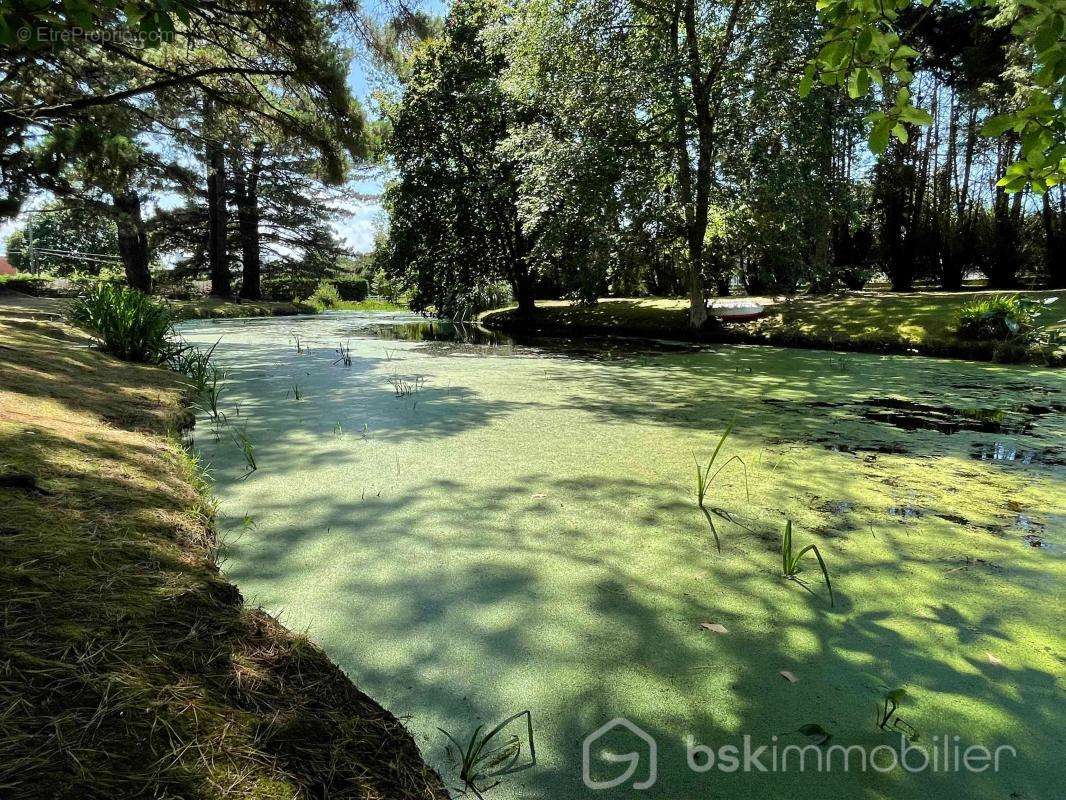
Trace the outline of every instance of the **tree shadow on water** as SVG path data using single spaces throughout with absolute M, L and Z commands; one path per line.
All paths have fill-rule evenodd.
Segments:
M 323 491 L 303 500 L 300 526 L 265 524 L 235 550 L 233 576 L 269 606 L 283 604 L 360 684 L 409 721 L 428 757 L 448 775 L 439 726 L 459 736 L 529 707 L 534 714 L 539 764 L 493 791 L 499 797 L 631 797 L 631 787 L 592 793 L 580 783 L 583 738 L 614 717 L 625 717 L 659 743 L 659 781 L 642 796 L 698 799 L 713 794 L 755 798 L 839 794 L 846 797 L 1049 797 L 1057 771 L 1050 745 L 1061 733 L 1063 720 L 1054 673 L 1023 663 L 1018 621 L 978 600 L 992 578 L 969 576 L 969 587 L 909 556 L 907 533 L 883 533 L 877 547 L 859 553 L 826 545 L 839 602 L 837 609 L 779 578 L 775 556 L 759 538 L 732 529 L 723 556 L 715 555 L 693 507 L 655 483 L 625 478 L 556 479 L 539 474 L 503 481 L 489 491 L 454 480 L 418 480 L 399 496 L 352 502 Z M 928 747 L 934 735 L 960 736 L 964 744 L 1013 745 L 1018 753 L 997 773 L 872 771 L 695 773 L 686 766 L 685 736 L 715 748 L 752 738 L 752 747 L 809 743 L 797 730 L 808 723 L 824 726 L 839 744 L 900 747 L 899 737 L 876 729 L 877 697 L 862 674 L 875 672 L 891 685 L 906 685 L 915 700 L 900 712 Z M 662 516 L 655 529 L 623 513 L 641 497 Z M 1055 643 L 1055 619 L 1024 620 L 1030 633 Z M 599 759 L 593 773 L 607 779 L 625 768 Z M 996 667 L 982 659 L 986 647 L 1013 654 Z M 265 520 L 287 509 L 267 498 L 261 511 Z M 705 620 L 725 625 L 721 636 L 699 628 Z M 799 679 L 793 684 L 779 674 L 784 669 Z M 627 745 L 615 731 L 612 748 Z

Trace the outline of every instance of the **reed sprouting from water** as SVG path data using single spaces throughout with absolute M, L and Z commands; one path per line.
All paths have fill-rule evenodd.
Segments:
M 350 348 L 350 343 L 341 343 L 335 352 L 339 355 L 333 362 L 334 365 L 341 364 L 346 367 L 352 367 L 352 358 Z
M 241 477 L 241 479 L 247 478 L 251 473 L 257 470 L 257 463 L 255 457 L 255 450 L 254 445 L 248 436 L 245 428 L 234 428 L 231 432 L 232 439 L 241 451 L 244 458 L 247 470 Z
M 814 544 L 810 544 L 794 552 L 792 532 L 792 520 L 787 520 L 782 540 L 782 576 L 796 582 L 812 594 L 814 594 L 813 590 L 798 577 L 801 562 L 808 553 L 814 554 L 820 568 L 829 593 L 830 605 L 835 605 L 833 591 L 827 567 L 818 547 Z
M 421 391 L 425 383 L 425 376 L 416 376 L 412 379 L 408 379 L 395 375 L 388 378 L 387 381 L 392 387 L 397 398 L 400 398 L 412 395 Z
M 714 522 L 715 518 L 730 522 L 737 523 L 732 515 L 723 508 L 707 505 L 706 500 L 719 474 L 728 466 L 734 462 L 738 462 L 743 469 L 746 497 L 750 501 L 750 494 L 746 464 L 739 455 L 733 455 L 715 468 L 717 460 L 726 441 L 733 429 L 732 422 L 724 432 L 705 467 L 701 466 L 697 460 L 697 505 L 704 515 L 715 541 L 718 552 L 722 550 L 719 534 Z
M 471 792 L 480 799 L 485 792 L 500 784 L 502 777 L 532 768 L 536 763 L 533 728 L 531 712 L 527 710 L 510 716 L 490 731 L 482 735 L 483 725 L 478 725 L 465 745 L 444 729 L 438 728 L 448 739 L 450 743 L 446 749 L 450 761 L 459 768 L 459 778 L 462 783 L 461 792 Z M 527 727 L 526 739 L 529 753 L 528 761 L 522 760 L 522 738 L 516 734 L 512 734 L 501 741 L 495 741 L 509 724 L 525 716 Z

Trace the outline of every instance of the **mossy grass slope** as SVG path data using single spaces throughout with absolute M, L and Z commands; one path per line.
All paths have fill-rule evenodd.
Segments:
M 445 792 L 399 721 L 358 690 L 306 637 L 289 632 L 268 614 L 245 605 L 238 590 L 218 573 L 212 508 L 200 469 L 175 438 L 189 421 L 177 376 L 160 369 L 119 362 L 92 349 L 83 334 L 58 322 L 0 314 L 0 601 L 4 625 L 0 643 L 0 796 L 24 798 L 172 797 L 177 798 L 444 798 Z

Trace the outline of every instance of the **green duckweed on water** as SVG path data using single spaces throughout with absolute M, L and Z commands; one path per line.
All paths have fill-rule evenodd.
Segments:
M 255 472 L 229 434 L 200 419 L 195 442 L 211 464 L 225 520 L 227 571 L 248 597 L 310 635 L 364 689 L 397 715 L 406 715 L 425 756 L 455 783 L 438 727 L 462 735 L 528 708 L 533 712 L 538 764 L 491 790 L 499 798 L 631 797 L 628 787 L 594 792 L 582 784 L 582 739 L 613 718 L 626 717 L 658 742 L 658 775 L 646 797 L 1050 798 L 1059 792 L 1066 707 L 1063 703 L 1066 431 L 1066 380 L 1061 372 L 1031 367 L 747 346 L 706 347 L 579 340 L 517 345 L 476 336 L 450 342 L 447 328 L 418 326 L 410 315 L 335 315 L 308 318 L 194 323 L 182 328 L 188 341 L 215 349 L 228 374 L 221 409 L 254 443 Z M 830 771 L 773 770 L 769 750 L 760 761 L 767 771 L 695 773 L 686 766 L 686 736 L 709 747 L 807 745 L 801 726 L 821 726 L 834 744 L 900 747 L 900 733 L 876 725 L 883 703 L 869 676 L 908 694 L 897 712 L 915 747 L 942 743 L 1014 747 L 996 770 Z M 750 500 L 736 462 L 718 476 L 705 501 L 736 520 L 715 522 L 723 542 L 720 555 L 696 502 L 696 459 L 706 462 L 730 422 L 734 427 L 721 456 L 740 455 L 746 463 Z M 781 577 L 780 536 L 791 518 L 796 548 L 815 543 L 826 560 L 836 597 L 832 608 L 815 560 L 803 562 L 809 591 Z M 590 751 L 631 752 L 636 745 L 617 730 Z M 605 778 L 624 770 L 597 760 Z

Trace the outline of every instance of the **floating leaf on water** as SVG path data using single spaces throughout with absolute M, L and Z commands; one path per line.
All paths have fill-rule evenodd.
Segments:
M 819 745 L 828 744 L 832 736 L 822 725 L 815 723 L 808 723 L 797 729 L 797 732 L 809 738 L 814 744 Z
M 995 666 L 1002 666 L 1003 662 L 996 656 L 990 652 L 986 652 L 987 660 L 988 658 L 989 663 Z
M 786 679 L 788 682 L 793 684 L 800 680 L 791 671 L 785 670 L 779 671 L 779 675 Z
M 700 624 L 700 628 L 709 632 L 717 634 L 727 634 L 729 631 L 725 626 L 719 623 L 704 622 Z

